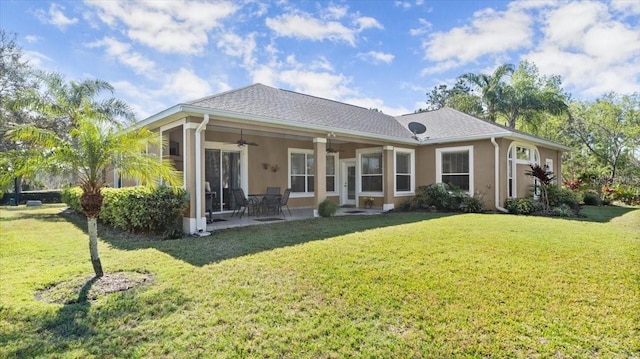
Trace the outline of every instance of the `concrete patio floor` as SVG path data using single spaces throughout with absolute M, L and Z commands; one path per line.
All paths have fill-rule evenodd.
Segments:
M 210 232 L 217 230 L 231 228 L 258 225 L 265 225 L 273 223 L 279 223 L 285 221 L 292 221 L 313 218 L 313 208 L 291 208 L 291 216 L 285 207 L 284 214 L 274 215 L 249 216 L 245 213 L 240 219 L 237 215 L 232 217 L 230 213 L 217 213 L 212 216 L 213 222 L 207 224 L 207 231 Z M 383 212 L 381 208 L 373 208 L 369 209 L 361 208 L 342 207 L 337 210 L 336 216 L 363 215 L 370 215 L 379 214 Z

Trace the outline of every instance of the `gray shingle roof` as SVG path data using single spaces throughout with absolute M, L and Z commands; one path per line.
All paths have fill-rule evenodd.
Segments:
M 397 120 L 404 126 L 408 128 L 408 123 L 413 122 L 417 122 L 426 126 L 426 132 L 418 137 L 427 137 L 431 140 L 478 136 L 488 136 L 513 132 L 498 125 L 477 118 L 451 108 L 445 107 L 437 110 L 405 115 L 396 117 Z
M 271 87 L 261 84 L 255 84 L 249 86 L 189 102 L 189 105 L 232 112 L 240 114 L 245 114 L 291 122 L 293 124 L 327 126 L 333 128 L 359 132 L 366 134 L 389 136 L 407 140 L 411 138 L 411 133 L 393 117 L 376 111 L 335 101 Z

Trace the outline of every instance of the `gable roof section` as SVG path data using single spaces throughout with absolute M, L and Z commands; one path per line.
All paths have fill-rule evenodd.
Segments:
M 417 136 L 421 139 L 423 144 L 435 143 L 452 142 L 481 139 L 488 139 L 492 137 L 517 139 L 537 143 L 550 148 L 567 151 L 571 148 L 556 143 L 485 120 L 472 116 L 460 111 L 448 107 L 444 107 L 437 110 L 422 112 L 395 117 L 407 130 L 409 122 L 417 122 L 423 124 L 427 129 L 425 133 Z
M 366 134 L 398 138 L 400 140 L 411 140 L 411 133 L 393 117 L 377 111 L 326 99 L 285 90 L 278 89 L 261 84 L 255 84 L 250 86 L 204 98 L 187 103 L 189 105 L 207 109 L 213 109 L 254 116 L 260 118 L 277 120 L 299 126 L 311 125 Z
M 511 132 L 494 124 L 484 121 L 451 108 L 446 107 L 436 110 L 406 115 L 395 117 L 403 126 L 408 127 L 409 122 L 417 122 L 426 126 L 426 132 L 418 137 L 430 140 L 446 140 L 452 138 L 472 138 L 478 136 L 502 136 L 507 135 Z

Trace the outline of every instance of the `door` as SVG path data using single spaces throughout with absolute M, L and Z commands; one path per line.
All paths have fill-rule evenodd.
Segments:
M 241 162 L 242 157 L 240 150 L 209 149 L 205 149 L 205 181 L 209 183 L 210 191 L 206 197 L 206 211 L 220 212 L 224 211 L 233 210 L 235 206 L 231 191 L 232 188 L 241 188 L 243 183 L 242 179 Z
M 340 205 L 356 205 L 356 163 L 354 158 L 349 160 L 341 160 L 341 174 L 340 179 L 342 183 L 340 194 Z

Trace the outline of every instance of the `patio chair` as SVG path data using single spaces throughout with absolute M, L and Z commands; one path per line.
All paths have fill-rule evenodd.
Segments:
M 284 212 L 282 211 L 282 207 L 286 207 L 288 211 L 290 216 L 291 216 L 291 213 L 289 208 L 287 204 L 290 196 L 291 190 L 291 188 L 287 188 L 284 193 L 282 197 L 280 197 L 279 210 L 279 212 L 282 212 L 284 216 Z
M 281 196 L 278 191 L 278 193 L 267 193 L 264 197 L 262 201 L 262 206 L 264 213 L 268 215 L 273 212 L 273 214 L 279 214 L 280 210 L 280 206 Z
M 280 195 L 280 187 L 267 187 L 266 194 L 269 195 Z
M 232 217 L 238 213 L 241 219 L 244 214 L 246 210 L 248 215 L 251 215 L 253 209 L 253 213 L 255 213 L 257 209 L 257 203 L 252 199 L 246 198 L 243 188 L 235 188 L 231 190 L 236 203 L 236 209 L 235 207 L 232 213 Z

